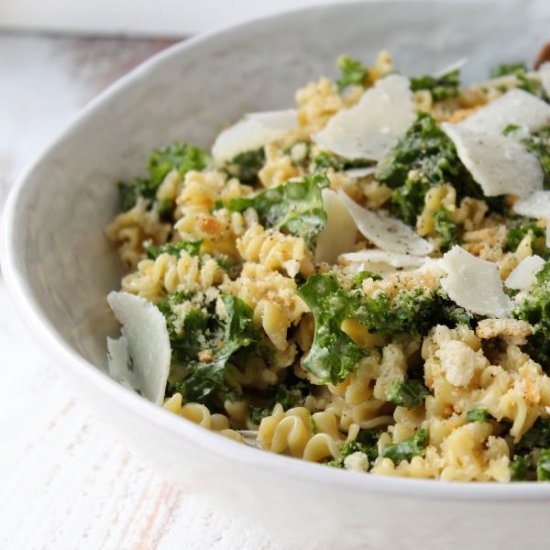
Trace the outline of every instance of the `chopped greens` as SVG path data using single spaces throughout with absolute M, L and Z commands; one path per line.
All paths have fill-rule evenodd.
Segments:
M 318 153 L 313 160 L 313 168 L 317 171 L 321 171 L 329 169 L 332 169 L 336 171 L 340 171 L 349 170 L 355 168 L 363 168 L 371 166 L 373 162 L 367 159 L 346 159 L 337 155 L 321 151 L 323 152 Z
M 149 178 L 138 178 L 132 181 L 119 183 L 122 210 L 126 211 L 134 207 L 140 198 L 148 201 L 150 207 L 155 207 L 165 218 L 169 213 L 173 204 L 160 201 L 157 204 L 156 195 L 158 189 L 169 172 L 176 170 L 182 179 L 190 170 L 203 170 L 208 163 L 209 157 L 203 150 L 175 140 L 171 145 L 154 151 L 150 157 L 148 166 Z
M 176 369 L 184 379 L 173 383 L 172 390 L 181 393 L 187 401 L 208 402 L 218 393 L 231 395 L 232 391 L 228 386 L 225 375 L 227 365 L 238 361 L 240 352 L 244 352 L 258 342 L 259 335 L 252 321 L 252 311 L 243 301 L 236 297 L 224 295 L 222 299 L 227 312 L 227 317 L 223 322 L 218 319 L 210 319 L 208 315 L 200 312 L 187 314 L 184 322 L 182 335 L 171 339 L 178 364 Z M 210 334 L 213 338 L 203 344 L 205 334 Z M 206 352 L 205 360 L 199 359 L 200 352 Z M 191 323 L 187 322 L 190 317 Z
M 482 423 L 487 422 L 489 418 L 489 414 L 487 408 L 475 408 L 477 409 L 472 409 L 467 412 L 466 417 L 469 422 L 477 422 Z
M 435 101 L 440 101 L 455 97 L 459 94 L 460 86 L 460 69 L 456 69 L 437 77 L 426 75 L 418 77 L 414 77 L 410 79 L 412 91 L 426 90 L 430 92 Z
M 525 351 L 547 371 L 550 369 L 550 342 L 548 335 L 550 332 L 550 261 L 536 274 L 536 283 L 531 288 L 528 295 L 522 301 L 514 312 L 514 316 L 519 319 L 529 322 L 534 328 L 534 333 L 528 339 Z M 550 447 L 550 440 L 547 446 Z
M 510 465 L 510 472 L 512 481 L 526 481 L 528 478 L 529 471 L 531 464 L 531 459 L 529 455 L 515 456 Z
M 379 164 L 376 176 L 378 180 L 394 189 L 391 199 L 395 214 L 410 225 L 415 225 L 418 215 L 423 211 L 426 192 L 431 188 L 450 183 L 455 189 L 459 199 L 465 196 L 483 199 L 483 192 L 459 159 L 454 145 L 429 114 L 419 113 L 415 122 Z M 495 206 L 502 201 L 498 199 L 486 199 L 487 203 Z
M 308 354 L 302 362 L 302 366 L 317 377 L 323 382 L 337 383 L 341 381 L 355 369 L 360 359 L 365 356 L 366 352 L 357 346 L 349 336 L 341 330 L 341 325 L 344 319 L 353 316 L 354 301 L 339 285 L 333 276 L 325 274 L 320 274 L 309 277 L 306 283 L 299 288 L 297 293 L 306 303 L 314 316 L 315 324 L 315 334 L 312 346 Z
M 402 406 L 409 408 L 413 408 L 417 407 L 424 402 L 425 397 L 429 394 L 425 386 L 420 380 L 411 379 L 405 381 L 395 380 L 388 391 L 387 400 L 395 405 Z
M 341 55 L 337 61 L 337 65 L 341 73 L 341 77 L 336 82 L 337 87 L 339 92 L 341 92 L 350 85 L 357 85 L 364 86 L 368 75 L 368 71 L 361 61 L 352 58 L 347 55 Z
M 402 460 L 410 461 L 414 456 L 418 456 L 422 454 L 428 441 L 428 431 L 425 429 L 419 429 L 414 436 L 399 443 L 386 445 L 382 448 L 381 457 L 390 458 L 397 467 Z
M 434 231 L 440 240 L 440 251 L 448 251 L 455 245 L 461 243 L 462 225 L 454 223 L 451 219 L 449 210 L 444 207 L 440 207 L 433 215 L 433 225 Z
M 225 171 L 231 176 L 238 178 L 241 183 L 249 185 L 257 184 L 258 179 L 258 174 L 265 164 L 265 151 L 263 147 L 256 150 L 243 152 L 234 157 L 225 167 Z
M 513 63 L 506 63 L 493 67 L 490 71 L 490 78 L 497 78 L 508 75 L 512 75 L 519 71 L 526 71 L 527 69 L 525 62 L 517 62 Z
M 180 241 L 172 243 L 167 243 L 163 245 L 157 245 L 149 241 L 144 242 L 144 248 L 149 259 L 155 259 L 162 254 L 165 253 L 178 257 L 183 250 L 192 256 L 199 256 L 202 243 L 201 239 L 196 241 Z
M 340 468 L 345 468 L 345 459 L 352 454 L 356 452 L 364 453 L 367 457 L 371 466 L 378 456 L 378 447 L 377 443 L 379 437 L 382 432 L 376 429 L 362 429 L 358 434 L 356 440 L 346 442 L 341 449 L 339 458 L 333 460 L 328 462 L 329 466 Z
M 521 454 L 532 451 L 533 449 L 540 448 L 550 448 L 550 419 L 538 418 L 533 425 L 523 436 L 515 447 L 515 452 Z
M 254 208 L 257 212 L 263 225 L 267 227 L 273 227 L 304 239 L 312 247 L 315 238 L 323 229 L 327 220 L 327 215 L 324 209 L 321 192 L 329 183 L 325 175 L 316 173 L 306 176 L 302 181 L 290 181 L 283 185 L 263 191 L 252 197 L 239 198 L 230 200 L 227 206 L 229 210 L 241 212 L 249 208 Z

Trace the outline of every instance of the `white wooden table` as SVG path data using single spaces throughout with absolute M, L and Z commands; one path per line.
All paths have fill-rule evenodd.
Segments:
M 205 499 L 164 481 L 119 443 L 108 427 L 97 422 L 50 365 L 22 323 L 0 278 L 0 549 L 6 550 L 57 549 L 228 549 L 281 550 L 277 546 L 254 532 L 245 525 L 228 520 Z M 76 110 L 113 80 L 147 57 L 168 45 L 168 41 L 106 39 L 76 39 L 7 34 L 0 34 L 0 208 L 17 173 L 71 118 Z

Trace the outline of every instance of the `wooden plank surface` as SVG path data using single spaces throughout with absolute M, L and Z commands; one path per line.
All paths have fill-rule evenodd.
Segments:
M 206 498 L 166 482 L 119 443 L 108 427 L 97 422 L 47 361 L 22 323 L 0 278 L 0 549 L 5 550 L 58 549 L 232 549 L 277 550 L 277 546 L 255 532 L 244 522 L 231 521 L 212 506 Z M 0 33 L 0 207 L 19 170 L 70 120 L 78 109 L 112 81 L 144 59 L 170 44 L 166 41 L 115 39 L 77 39 Z

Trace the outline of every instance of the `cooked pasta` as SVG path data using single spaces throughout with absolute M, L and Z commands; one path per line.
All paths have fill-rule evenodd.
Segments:
M 110 367 L 119 379 L 132 365 L 128 380 L 146 379 L 137 390 L 179 416 L 202 427 L 264 450 L 360 473 L 457 481 L 550 480 L 550 425 L 550 240 L 546 235 L 550 197 L 550 94 L 540 73 L 505 65 L 497 78 L 477 86 L 462 87 L 457 67 L 438 74 L 407 78 L 396 73 L 391 56 L 383 51 L 371 67 L 344 55 L 337 61 L 342 74 L 335 82 L 324 77 L 301 88 L 295 96 L 297 110 L 254 113 L 219 135 L 210 154 L 180 141 L 152 153 L 147 177 L 120 184 L 122 211 L 105 231 L 130 271 L 122 279 L 120 296 L 134 300 L 131 315 L 110 299 L 111 307 L 124 326 L 121 342 L 109 341 Z

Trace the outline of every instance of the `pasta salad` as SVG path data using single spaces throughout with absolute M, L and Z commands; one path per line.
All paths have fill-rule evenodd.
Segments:
M 121 212 L 105 230 L 128 269 L 119 291 L 109 294 L 108 303 L 122 326 L 122 337 L 108 340 L 109 372 L 113 378 L 174 413 L 228 437 L 269 451 L 345 469 L 384 475 L 466 481 L 550 480 L 550 235 L 550 63 L 530 72 L 521 63 L 497 67 L 486 82 L 470 87 L 460 85 L 461 62 L 430 76 L 406 77 L 395 70 L 389 53 L 381 52 L 371 67 L 344 55 L 337 61 L 341 74 L 335 82 L 324 77 L 297 90 L 294 109 L 251 113 L 219 134 L 209 152 L 178 141 L 152 152 L 145 177 L 120 183 Z

